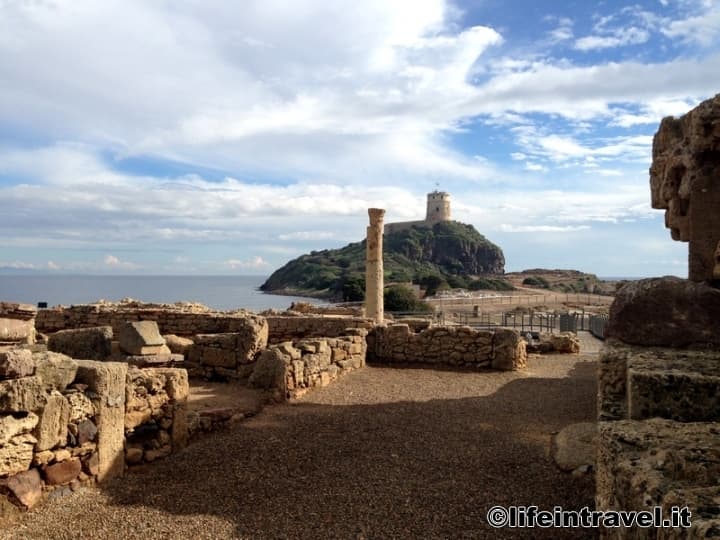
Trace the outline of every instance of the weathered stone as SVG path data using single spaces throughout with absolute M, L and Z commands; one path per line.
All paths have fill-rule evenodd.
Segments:
M 30 469 L 0 481 L 0 492 L 6 493 L 24 509 L 32 509 L 42 498 L 42 490 L 43 484 L 39 473 L 37 469 Z
M 70 406 L 70 414 L 69 421 L 76 424 L 85 418 L 89 418 L 95 416 L 95 409 L 91 400 L 82 392 L 75 392 L 65 396 Z
M 89 361 L 81 360 L 78 368 L 77 381 L 88 385 L 88 389 L 99 397 L 92 400 L 96 411 L 96 425 L 98 429 L 98 443 L 99 465 L 98 480 L 103 481 L 116 476 L 122 476 L 124 469 L 124 457 L 123 453 L 124 437 L 124 422 L 126 377 L 128 366 L 122 363 Z
M 51 462 L 54 458 L 54 452 L 47 450 L 49 451 L 35 452 L 33 457 L 32 464 L 35 465 L 45 465 Z
M 142 463 L 144 451 L 141 447 L 132 446 L 134 447 L 128 447 L 125 451 L 125 459 L 128 464 L 137 464 Z
M 160 334 L 156 321 L 139 321 L 137 322 L 127 322 L 119 327 L 118 337 L 120 349 L 124 352 L 131 355 L 156 354 L 160 347 L 165 346 L 165 340 Z
M 527 361 L 526 342 L 516 330 L 500 329 L 495 332 L 493 343 L 493 351 L 492 368 L 503 370 L 517 370 L 525 367 Z
M 677 119 L 670 117 L 663 119 L 653 141 L 653 161 L 650 170 L 651 200 L 653 208 L 666 209 L 665 219 L 666 227 L 670 228 L 673 240 L 689 241 L 689 279 L 696 282 L 712 280 L 715 264 L 714 253 L 720 239 L 720 161 L 718 156 L 720 141 L 720 94 L 705 101 L 683 116 Z
M 22 320 L 11 318 L 0 316 L 0 341 L 7 342 L 32 344 L 35 340 L 35 326 L 33 320 Z
M 35 413 L 21 412 L 0 416 L 0 446 L 8 443 L 15 436 L 23 434 L 30 433 L 38 423 L 38 417 Z
M 32 462 L 34 445 L 36 440 L 31 434 L 22 434 L 14 437 L 5 444 L 0 447 L 0 477 L 4 477 L 18 473 L 27 470 Z
M 96 437 L 98 432 L 97 428 L 93 422 L 89 418 L 81 421 L 78 425 L 78 443 L 81 445 L 86 444 L 85 443 L 94 441 Z
M 61 485 L 68 484 L 77 478 L 82 469 L 80 458 L 72 458 L 65 461 L 46 466 L 42 470 L 48 485 Z
M 0 379 L 15 379 L 33 375 L 35 369 L 35 365 L 32 357 L 32 353 L 29 350 L 16 348 L 4 351 L 0 351 Z
M 138 355 L 129 355 L 122 359 L 129 364 L 133 365 L 140 368 L 149 367 L 162 367 L 171 366 L 175 364 L 182 364 L 183 360 L 183 356 L 179 354 L 172 354 L 166 346 L 158 347 L 157 348 L 168 352 L 159 352 L 153 353 L 149 352 Z M 144 350 L 149 348 L 143 348 Z
M 94 452 L 82 460 L 82 468 L 85 473 L 90 476 L 94 476 L 98 475 L 99 471 L 99 458 L 97 452 Z
M 68 460 L 73 456 L 70 450 L 66 448 L 62 448 L 57 450 L 53 454 L 53 461 L 58 462 L 62 462 Z
M 19 379 L 0 381 L 0 413 L 31 411 L 38 411 L 44 405 L 46 398 L 46 394 L 41 380 L 39 376 L 35 375 L 34 376 L 26 377 Z
M 33 355 L 36 366 L 36 375 L 40 377 L 45 388 L 49 389 L 54 389 L 62 392 L 74 381 L 78 366 L 77 362 L 68 356 L 60 353 L 50 352 L 33 353 Z
M 34 434 L 37 439 L 36 450 L 39 451 L 49 450 L 57 446 L 64 445 L 67 439 L 67 427 L 70 415 L 70 407 L 65 397 L 56 391 L 53 391 L 47 398 L 45 405 L 39 415 L 40 419 L 35 429 Z
M 553 334 L 548 334 L 547 340 L 550 344 L 554 352 L 563 353 L 580 353 L 580 341 L 576 334 L 569 332 L 563 332 L 565 333 Z
M 698 283 L 673 277 L 662 277 L 629 282 L 619 290 L 610 309 L 610 318 L 606 332 L 607 336 L 615 338 L 629 344 L 648 346 L 681 347 L 692 345 L 708 345 L 720 347 L 720 332 L 717 327 L 720 316 L 720 290 L 703 283 Z
M 712 523 L 717 534 L 720 529 L 717 498 L 720 494 L 720 428 L 714 423 L 682 423 L 660 419 L 651 419 L 643 421 L 626 421 L 600 422 L 596 474 L 597 495 L 595 507 L 599 510 L 650 510 L 655 506 L 687 506 L 692 513 L 691 529 L 683 531 L 683 536 L 667 536 L 667 538 L 704 538 L 708 523 Z M 638 529 L 625 531 L 625 538 L 645 538 Z
M 251 386 L 268 389 L 273 388 L 284 389 L 285 373 L 287 368 L 287 364 L 281 351 L 274 349 L 267 349 L 261 353 L 256 363 L 248 382 Z
M 163 336 L 166 342 L 166 344 L 172 353 L 185 355 L 188 349 L 194 344 L 193 340 L 188 338 L 182 337 L 173 334 L 169 334 Z
M 102 360 L 109 358 L 112 353 L 112 345 L 113 332 L 111 326 L 103 326 L 99 327 L 63 330 L 53 334 L 49 337 L 47 346 L 48 350 L 61 353 L 77 359 Z
M 384 291 L 383 252 L 383 221 L 385 210 L 371 207 L 368 211 L 370 224 L 367 228 L 366 253 L 366 282 L 365 309 L 367 316 L 378 323 L 382 323 L 384 319 L 384 300 L 383 295 Z
M 585 422 L 583 423 L 577 423 L 568 425 L 555 435 L 553 439 L 553 458 L 559 468 L 565 471 L 573 471 L 584 465 L 594 466 L 597 443 L 597 424 Z

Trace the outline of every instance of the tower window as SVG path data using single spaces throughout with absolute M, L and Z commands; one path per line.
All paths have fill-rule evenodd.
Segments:
M 439 207 L 436 207 L 436 212 L 439 212 Z

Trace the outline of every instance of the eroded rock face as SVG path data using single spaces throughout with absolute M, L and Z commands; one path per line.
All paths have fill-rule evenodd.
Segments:
M 651 199 L 653 208 L 666 209 L 665 224 L 671 230 L 672 239 L 689 242 L 689 279 L 696 281 L 712 281 L 716 264 L 715 251 L 720 241 L 720 93 L 678 119 L 672 117 L 664 118 L 653 140 L 653 161 L 650 171 Z
M 20 378 L 32 375 L 35 370 L 35 365 L 32 357 L 32 353 L 28 350 L 18 348 L 5 351 L 0 351 L 0 379 L 13 379 Z
M 645 279 L 628 283 L 620 289 L 610 309 L 610 317 L 607 329 L 607 336 L 618 339 L 629 344 L 646 346 L 681 347 L 700 345 L 720 347 L 720 332 L 718 326 L 720 319 L 720 290 L 703 283 L 698 283 L 673 277 Z

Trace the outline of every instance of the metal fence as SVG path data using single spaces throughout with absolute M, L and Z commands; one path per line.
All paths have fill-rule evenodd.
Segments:
M 611 296 L 577 293 L 554 293 L 552 294 L 524 295 L 506 295 L 467 297 L 440 297 L 426 298 L 425 301 L 431 305 L 440 307 L 445 306 L 472 306 L 505 305 L 519 306 L 524 305 L 552 304 L 565 303 L 570 302 L 589 305 L 609 305 L 615 298 Z
M 605 340 L 605 333 L 609 318 L 607 315 L 591 315 L 589 322 L 589 330 L 591 334 L 597 338 Z

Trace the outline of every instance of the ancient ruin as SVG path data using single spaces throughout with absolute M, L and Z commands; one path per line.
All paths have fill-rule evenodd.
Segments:
M 367 316 L 380 324 L 384 318 L 384 301 L 383 297 L 384 289 L 383 250 L 383 218 L 385 213 L 383 209 L 372 208 L 368 210 L 370 220 L 370 224 L 367 228 L 366 277 L 366 289 L 365 300 Z
M 692 513 L 692 529 L 662 529 L 662 539 L 720 537 L 720 347 L 720 290 L 709 285 L 715 276 L 717 243 L 720 238 L 720 96 L 714 97 L 679 119 L 664 118 L 654 141 L 651 175 L 652 207 L 666 209 L 666 224 L 671 230 L 673 239 L 689 242 L 689 281 L 676 278 L 653 278 L 630 283 L 620 290 L 610 310 L 606 344 L 598 362 L 598 410 L 599 428 L 596 477 L 598 510 L 649 510 L 658 505 L 668 512 L 671 506 L 687 506 Z M 649 538 L 649 530 L 624 528 L 603 530 L 604 538 Z
M 716 254 L 720 240 L 720 128 L 720 94 L 679 118 L 670 117 L 663 119 L 653 142 L 653 161 L 650 171 L 651 201 L 653 208 L 665 209 L 665 224 L 671 231 L 673 239 L 689 243 L 689 280 L 694 281 L 709 281 L 713 279 L 717 263 Z

